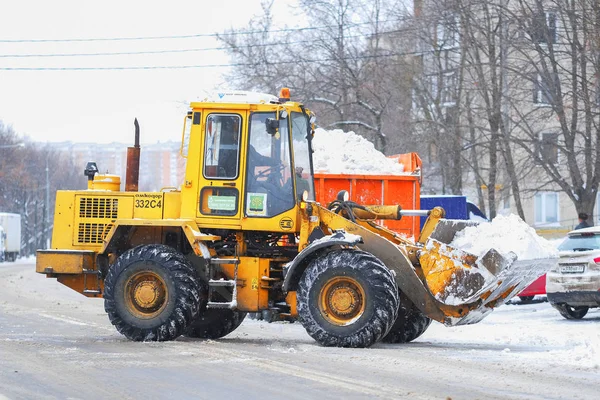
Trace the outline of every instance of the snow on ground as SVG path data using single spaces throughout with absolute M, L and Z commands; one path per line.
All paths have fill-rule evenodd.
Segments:
M 535 304 L 508 304 L 495 309 L 482 321 L 476 324 L 453 327 L 447 327 L 434 321 L 425 333 L 408 346 L 421 346 L 424 352 L 426 348 L 436 348 L 447 356 L 454 357 L 462 362 L 471 362 L 475 365 L 481 363 L 490 364 L 507 362 L 511 366 L 538 371 L 551 367 L 572 369 L 600 373 L 600 309 L 591 309 L 583 320 L 566 320 L 542 297 L 538 297 Z M 248 336 L 256 332 L 273 330 L 282 340 L 305 336 L 300 324 L 276 323 L 271 324 L 247 319 L 242 326 L 242 331 L 232 333 L 231 337 L 238 335 Z M 285 352 L 311 351 L 303 347 L 294 346 L 280 349 Z M 397 345 L 376 344 L 374 348 L 385 347 L 397 347 Z
M 384 175 L 388 174 L 399 175 L 404 173 L 404 167 L 395 159 L 387 157 L 382 153 L 375 149 L 374 145 L 363 137 L 352 132 L 345 132 L 339 129 L 328 131 L 318 127 L 313 140 L 314 156 L 314 168 L 316 173 L 325 172 L 333 174 Z
M 537 298 L 535 304 L 507 304 L 496 309 L 478 324 L 448 327 L 434 321 L 423 335 L 410 344 L 402 345 L 406 348 L 418 347 L 424 359 L 431 356 L 431 351 L 436 351 L 458 362 L 476 365 L 498 365 L 498 368 L 510 368 L 526 371 L 542 371 L 549 368 L 573 372 L 580 371 L 595 374 L 600 373 L 600 309 L 591 309 L 583 320 L 566 320 L 542 297 Z M 305 333 L 300 324 L 276 323 L 269 324 L 265 322 L 246 319 L 240 330 L 232 333 L 229 337 L 233 339 L 237 336 L 247 338 L 272 332 L 281 340 L 267 345 L 270 350 L 285 352 L 293 352 L 330 351 L 304 343 Z M 386 348 L 395 349 L 400 346 L 378 343 L 372 349 Z M 377 359 L 376 354 L 371 353 L 375 362 L 384 362 Z M 347 349 L 343 349 L 339 351 L 342 358 Z M 288 340 L 292 340 L 292 346 Z
M 502 306 L 495 310 L 481 322 L 477 324 L 453 327 L 447 327 L 434 322 L 421 338 L 417 339 L 441 347 L 467 349 L 474 362 L 481 358 L 504 358 L 530 365 L 531 369 L 542 369 L 550 366 L 565 365 L 573 366 L 583 369 L 590 369 L 600 372 L 600 309 L 591 309 L 583 320 L 566 320 L 548 303 L 542 300 L 535 304 L 510 304 Z M 464 360 L 465 354 L 461 353 L 460 357 Z
M 36 398 L 35 394 L 13 395 L 32 386 L 32 376 L 37 378 L 31 390 L 46 393 L 49 397 L 67 398 L 95 383 L 94 375 L 99 373 L 114 384 L 108 388 L 114 397 L 162 397 L 193 398 L 195 393 L 220 393 L 221 397 L 242 398 L 281 398 L 282 392 L 270 388 L 298 384 L 299 392 L 290 389 L 290 399 L 297 398 L 328 398 L 503 399 L 593 399 L 600 385 L 600 310 L 592 309 L 582 321 L 566 320 L 546 302 L 509 305 L 501 306 L 477 324 L 450 328 L 434 322 L 422 336 L 407 345 L 378 343 L 368 349 L 327 348 L 319 346 L 308 335 L 300 323 L 267 323 L 248 319 L 235 331 L 220 340 L 196 340 L 183 337 L 173 342 L 149 343 L 129 342 L 116 332 L 104 312 L 102 299 L 88 299 L 34 271 L 34 264 L 0 263 L 0 332 L 0 399 L 4 393 L 10 398 Z M 242 374 L 247 378 L 238 385 L 232 385 L 221 377 Z M 221 382 L 227 387 L 242 388 L 231 396 L 224 392 Z M 93 386 L 91 399 L 108 396 Z M 157 383 L 150 389 L 144 384 L 144 376 Z M 248 385 L 256 381 L 259 388 L 249 389 Z
M 553 243 L 537 235 L 534 229 L 513 213 L 507 216 L 499 215 L 490 222 L 483 222 L 476 226 L 467 227 L 461 231 L 457 233 L 450 245 L 452 246 L 479 256 L 485 254 L 491 247 L 499 252 L 505 254 L 512 251 L 517 255 L 519 260 L 523 260 L 558 257 L 558 253 Z

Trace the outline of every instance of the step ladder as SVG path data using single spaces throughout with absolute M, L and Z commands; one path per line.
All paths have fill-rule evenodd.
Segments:
M 83 269 L 83 295 L 101 295 L 100 282 L 100 278 L 101 272 L 97 270 Z M 95 288 L 88 289 L 88 276 L 95 276 L 96 282 Z
M 237 286 L 238 266 L 240 261 L 239 258 L 229 259 L 211 258 L 210 263 L 208 287 L 208 299 L 207 308 L 220 308 L 233 309 L 237 307 Z M 234 264 L 234 276 L 232 280 L 224 279 L 212 279 L 213 271 L 212 266 L 223 264 Z M 232 288 L 231 297 L 231 301 L 214 301 L 213 296 L 215 293 L 215 288 L 228 287 Z

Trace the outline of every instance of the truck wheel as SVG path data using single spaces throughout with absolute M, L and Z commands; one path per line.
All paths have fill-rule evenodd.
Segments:
M 371 254 L 355 250 L 336 250 L 311 262 L 301 277 L 297 292 L 297 306 L 299 318 L 309 335 L 322 345 L 344 347 L 369 347 L 386 335 L 396 318 L 399 303 L 398 290 L 391 272 L 380 260 Z
M 187 259 L 173 248 L 162 245 L 142 245 L 124 252 L 110 268 L 104 283 L 105 287 L 104 291 L 105 309 L 111 322 L 121 334 L 134 341 L 162 341 L 173 340 L 185 332 L 190 324 L 197 316 L 201 307 L 204 307 L 206 288 Z
M 404 294 L 400 293 L 400 304 L 397 318 L 389 332 L 382 340 L 383 342 L 390 343 L 407 343 L 413 341 L 424 333 L 431 324 L 431 319 L 422 313 Z
M 208 339 L 217 339 L 225 336 L 237 329 L 244 319 L 247 313 L 228 309 L 205 309 L 191 324 L 185 335 L 189 337 Z
M 535 296 L 519 296 L 519 300 L 520 299 L 522 303 L 531 303 L 533 300 Z
M 590 307 L 584 306 L 570 306 L 567 304 L 552 304 L 553 307 L 558 310 L 563 317 L 567 319 L 582 319 L 587 313 Z

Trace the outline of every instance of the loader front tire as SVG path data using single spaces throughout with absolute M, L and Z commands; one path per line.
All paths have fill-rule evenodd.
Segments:
M 185 333 L 191 323 L 205 305 L 207 288 L 198 278 L 195 270 L 184 256 L 171 247 L 155 244 L 138 246 L 123 253 L 110 268 L 105 280 L 104 301 L 105 309 L 111 322 L 121 334 L 134 341 L 163 341 L 172 340 Z
M 380 260 L 370 253 L 351 249 L 333 251 L 312 261 L 301 277 L 297 292 L 297 307 L 299 319 L 310 336 L 323 346 L 352 347 L 369 347 L 385 336 L 395 321 L 399 306 L 398 290 L 392 273 Z
M 244 319 L 247 313 L 240 311 L 236 311 L 228 309 L 206 309 L 192 322 L 186 334 L 189 337 L 207 339 L 217 339 L 225 336 L 237 329 Z
M 383 342 L 390 343 L 407 343 L 413 341 L 424 333 L 431 323 L 431 319 L 422 313 L 404 294 L 400 293 L 400 304 L 397 318 L 389 332 L 382 340 Z

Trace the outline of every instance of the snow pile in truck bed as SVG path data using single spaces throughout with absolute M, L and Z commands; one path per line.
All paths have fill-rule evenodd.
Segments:
M 375 149 L 374 145 L 363 137 L 352 132 L 345 132 L 338 129 L 329 131 L 318 127 L 315 132 L 313 143 L 314 154 L 313 155 L 315 172 L 324 172 L 332 174 L 380 175 L 398 175 L 405 174 L 403 165 L 399 163 L 397 159 L 389 158 L 382 153 Z
M 499 252 L 505 254 L 512 251 L 517 255 L 519 260 L 525 260 L 543 258 L 552 258 L 558 256 L 558 252 L 551 242 L 539 236 L 532 227 L 528 225 L 520 218 L 517 215 L 511 214 L 507 216 L 499 215 L 490 222 L 484 222 L 476 226 L 468 227 L 458 232 L 450 245 L 478 256 L 481 256 L 491 248 L 493 248 Z

